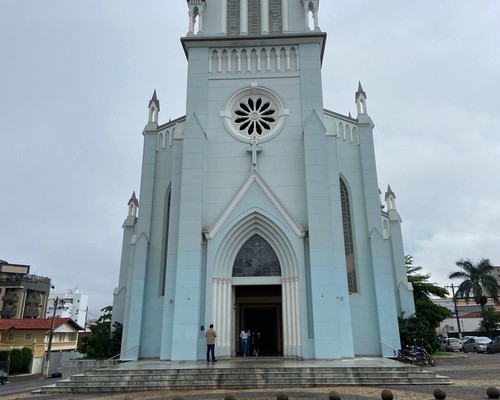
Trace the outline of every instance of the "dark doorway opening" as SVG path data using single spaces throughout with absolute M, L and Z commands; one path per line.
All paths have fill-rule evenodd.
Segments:
M 249 329 L 252 335 L 252 341 L 251 354 L 262 356 L 283 356 L 281 297 L 281 286 L 277 285 L 271 285 L 267 286 L 236 286 L 236 299 L 238 307 L 238 323 L 237 336 L 239 339 L 239 332 L 245 328 Z M 241 354 L 241 345 L 239 342 L 238 350 L 237 354 Z M 256 335 L 260 332 L 260 338 Z M 258 350 L 257 355 L 255 350 Z

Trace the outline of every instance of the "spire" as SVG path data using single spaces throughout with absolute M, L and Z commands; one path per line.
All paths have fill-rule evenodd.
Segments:
M 365 91 L 364 91 L 360 81 L 358 83 L 358 90 L 355 94 L 355 102 L 357 106 L 357 109 L 358 115 L 363 114 L 367 114 L 366 100 L 367 98 Z
M 156 88 L 155 90 L 154 88 L 154 92 L 150 101 L 149 100 L 148 108 L 150 108 L 154 103 L 156 106 L 158 111 L 160 111 L 160 104 L 157 98 Z
M 385 198 L 387 205 L 387 210 L 396 209 L 396 205 L 395 201 L 396 197 L 395 193 L 393 192 L 390 186 L 389 184 L 387 190 L 385 194 Z
M 128 202 L 128 216 L 138 217 L 137 216 L 137 210 L 139 206 L 139 204 L 134 190 L 133 193 L 131 197 Z
M 160 110 L 160 104 L 158 99 L 157 98 L 156 89 L 155 89 L 151 99 L 149 102 L 148 106 L 149 112 L 149 117 L 148 122 L 158 123 L 158 114 Z

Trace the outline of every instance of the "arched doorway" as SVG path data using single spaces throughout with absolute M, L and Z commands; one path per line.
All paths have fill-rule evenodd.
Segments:
M 254 285 L 250 286 L 235 286 L 235 309 L 236 313 L 235 320 L 235 336 L 238 340 L 236 347 L 236 355 L 242 355 L 241 343 L 239 341 L 239 334 L 243 328 L 249 329 L 252 335 L 252 339 L 251 354 L 262 356 L 283 356 L 283 350 L 282 305 L 282 293 L 280 285 Z
M 234 285 L 235 313 L 235 324 L 234 328 L 235 344 L 235 354 L 239 356 L 242 352 L 238 334 L 244 329 L 250 330 L 252 337 L 252 345 L 251 354 L 263 356 L 274 356 L 283 355 L 282 308 L 281 268 L 277 254 L 269 243 L 258 234 L 253 234 L 241 247 L 234 260 L 232 275 Z
M 299 280 L 299 263 L 296 252 L 302 253 L 299 243 L 268 217 L 258 212 L 251 212 L 233 225 L 216 244 L 214 256 L 212 260 L 213 269 L 209 284 L 211 288 L 210 293 L 211 320 L 217 328 L 218 355 L 223 356 L 237 356 L 240 351 L 240 340 L 239 335 L 243 323 L 258 318 L 276 321 L 265 325 L 273 327 L 276 343 L 268 351 L 288 357 L 302 357 L 302 341 L 301 318 L 307 318 L 302 302 L 300 288 L 305 284 Z

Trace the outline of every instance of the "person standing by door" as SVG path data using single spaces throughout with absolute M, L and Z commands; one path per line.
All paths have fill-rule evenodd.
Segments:
M 240 336 L 242 344 L 243 355 L 244 357 L 249 356 L 250 352 L 250 339 L 251 335 L 249 330 L 246 328 L 241 331 Z
M 207 358 L 207 362 L 209 362 L 211 357 L 212 362 L 217 362 L 214 352 L 215 346 L 215 342 L 217 335 L 214 329 L 214 325 L 210 323 L 210 326 L 208 330 L 207 330 L 205 334 L 207 346 L 207 352 L 206 356 Z

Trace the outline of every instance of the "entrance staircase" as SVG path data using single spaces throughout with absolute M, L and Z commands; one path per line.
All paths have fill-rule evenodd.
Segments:
M 170 390 L 197 390 L 271 388 L 302 388 L 362 385 L 407 385 L 411 384 L 444 385 L 452 383 L 448 377 L 436 375 L 429 369 L 424 370 L 419 367 L 390 360 L 378 360 L 359 362 L 355 360 L 345 363 L 341 361 L 298 361 L 290 362 L 284 361 L 272 362 L 260 358 L 255 360 L 242 359 L 232 360 L 221 360 L 217 363 L 192 362 L 180 363 L 155 361 L 143 362 L 141 368 L 141 361 L 121 363 L 115 368 L 94 369 L 59 381 L 55 385 L 46 386 L 41 389 L 41 393 L 77 393 L 122 392 Z

